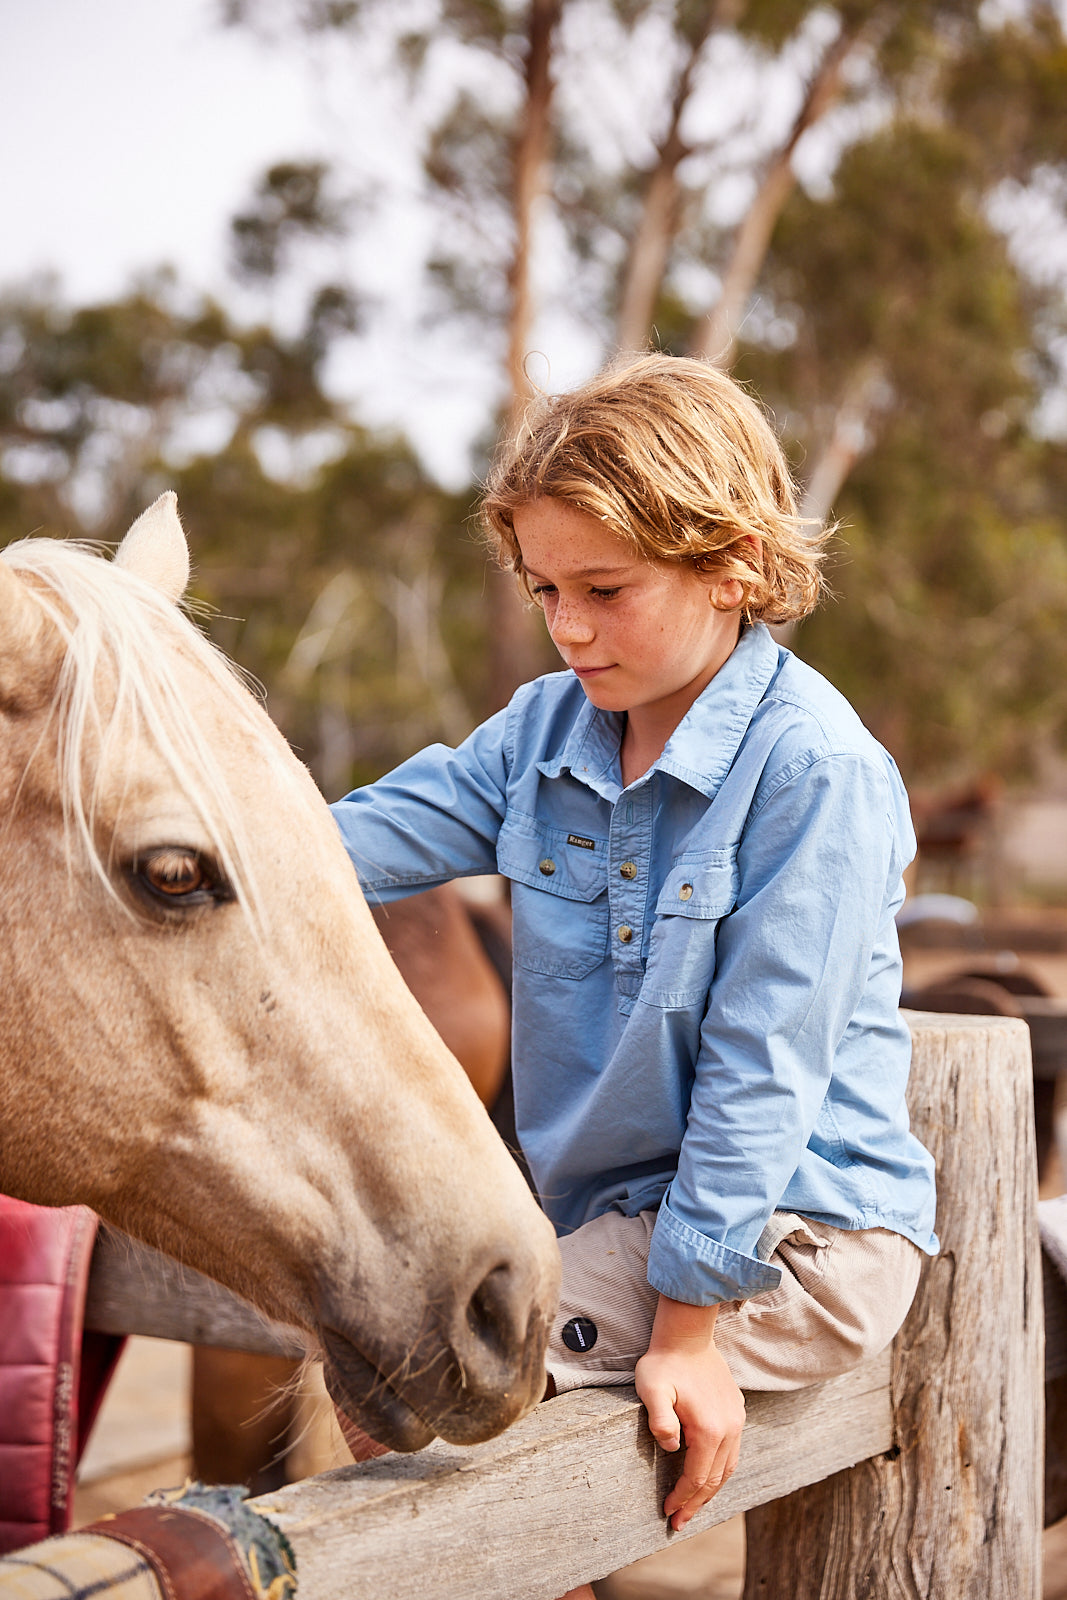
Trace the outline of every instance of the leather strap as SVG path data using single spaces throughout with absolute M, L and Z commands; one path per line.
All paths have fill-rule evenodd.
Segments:
M 79 1531 L 114 1539 L 138 1551 L 154 1571 L 166 1600 L 258 1600 L 235 1541 L 216 1520 L 194 1509 L 169 1506 L 147 1506 L 130 1509 L 89 1525 Z

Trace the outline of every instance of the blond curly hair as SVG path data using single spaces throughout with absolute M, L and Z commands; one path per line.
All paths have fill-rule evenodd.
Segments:
M 534 399 L 516 436 L 502 445 L 486 481 L 479 514 L 487 540 L 500 565 L 515 572 L 527 596 L 532 598 L 514 528 L 514 511 L 540 497 L 554 498 L 593 516 L 648 559 L 699 567 L 741 581 L 743 613 L 750 619 L 782 624 L 806 616 L 817 604 L 824 584 L 820 570 L 827 535 L 798 516 L 795 490 L 779 441 L 760 407 L 735 381 L 712 365 L 696 359 L 652 354 L 618 361 L 573 392 Z

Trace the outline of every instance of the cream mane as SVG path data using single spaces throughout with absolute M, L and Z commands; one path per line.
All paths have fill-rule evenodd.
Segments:
M 198 724 L 196 712 L 173 687 L 167 666 L 177 652 L 194 660 L 233 715 L 236 730 L 253 731 L 255 704 L 237 669 L 202 634 L 176 604 L 148 582 L 102 557 L 94 547 L 79 542 L 37 538 L 18 541 L 0 551 L 0 558 L 28 584 L 64 643 L 64 652 L 51 714 L 57 727 L 59 779 L 69 850 L 76 839 L 91 867 L 113 895 L 107 843 L 102 850 L 97 819 L 103 776 L 120 745 L 128 756 L 130 739 L 146 738 L 165 763 L 203 827 L 243 907 L 255 916 L 257 902 L 249 842 L 228 784 Z

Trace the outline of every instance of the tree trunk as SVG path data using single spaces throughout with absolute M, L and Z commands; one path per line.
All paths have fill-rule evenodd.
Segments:
M 681 198 L 678 168 L 691 149 L 680 137 L 680 124 L 692 94 L 695 72 L 706 41 L 712 33 L 737 21 L 745 0 L 718 0 L 718 4 L 710 4 L 690 44 L 690 51 L 678 79 L 672 102 L 669 127 L 657 150 L 657 162 L 647 176 L 641 213 L 628 255 L 621 294 L 616 333 L 618 347 L 624 351 L 644 348 L 650 332 L 656 303 L 679 222 Z
M 508 421 L 509 431 L 515 431 L 531 390 L 524 368 L 534 316 L 531 267 L 534 213 L 545 188 L 545 176 L 550 140 L 550 117 L 552 93 L 551 60 L 554 33 L 560 17 L 563 0 L 531 0 L 528 45 L 525 69 L 525 103 L 516 145 L 514 169 L 514 252 L 509 272 L 510 296 L 507 363 L 510 392 Z
M 754 199 L 738 229 L 723 278 L 720 299 L 695 330 L 692 351 L 727 369 L 732 363 L 738 330 L 767 253 L 775 225 L 796 181 L 792 163 L 795 150 L 803 134 L 827 112 L 841 94 L 844 63 L 857 45 L 860 34 L 843 29 L 823 59 L 786 141 L 768 165 Z
M 859 459 L 870 447 L 870 420 L 879 403 L 880 391 L 887 389 L 888 379 L 881 358 L 871 356 L 859 364 L 846 387 L 843 397 L 834 417 L 830 435 L 817 459 L 801 498 L 799 514 L 813 529 L 822 529 L 830 515 L 837 497 Z M 771 626 L 776 642 L 790 646 L 795 635 L 798 623 L 792 621 Z
M 888 380 L 883 363 L 878 357 L 868 357 L 854 371 L 835 415 L 830 435 L 811 473 L 801 501 L 800 512 L 802 517 L 821 527 L 829 516 L 837 497 L 859 459 L 869 447 L 870 420 Z
M 1044 1358 L 1030 1057 L 1024 1023 L 915 1014 L 912 1018 L 915 1052 L 909 1101 L 914 1129 L 936 1158 L 941 1256 L 925 1263 L 915 1303 L 892 1351 L 896 1444 L 890 1452 L 746 1514 L 748 1555 L 744 1600 L 933 1600 L 1038 1600 L 1041 1588 L 1040 1533 Z
M 535 211 L 544 191 L 549 144 L 552 89 L 551 60 L 553 37 L 561 12 L 562 0 L 532 0 L 525 71 L 526 98 L 515 150 L 514 173 L 514 252 L 508 278 L 510 300 L 507 351 L 509 394 L 506 426 L 509 437 L 517 432 L 531 389 L 525 367 L 534 316 L 531 259 Z M 489 691 L 485 708 L 487 714 L 501 708 L 520 684 L 547 667 L 541 619 L 524 604 L 511 575 L 492 569 L 488 575 L 486 593 L 489 610 Z

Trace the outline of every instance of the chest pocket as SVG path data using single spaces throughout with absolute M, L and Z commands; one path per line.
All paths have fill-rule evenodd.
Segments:
M 568 843 L 568 833 L 525 817 L 518 819 L 508 817 L 496 843 L 498 869 L 512 883 L 513 959 L 519 968 L 549 976 L 576 979 L 587 976 L 606 959 L 608 947 L 607 840 L 594 838 L 592 849 Z
M 720 921 L 734 909 L 740 889 L 735 849 L 727 849 L 689 861 L 682 860 L 671 869 L 658 896 L 641 999 L 650 1004 L 665 1007 L 683 1007 L 705 1002 L 714 975 L 716 935 Z

